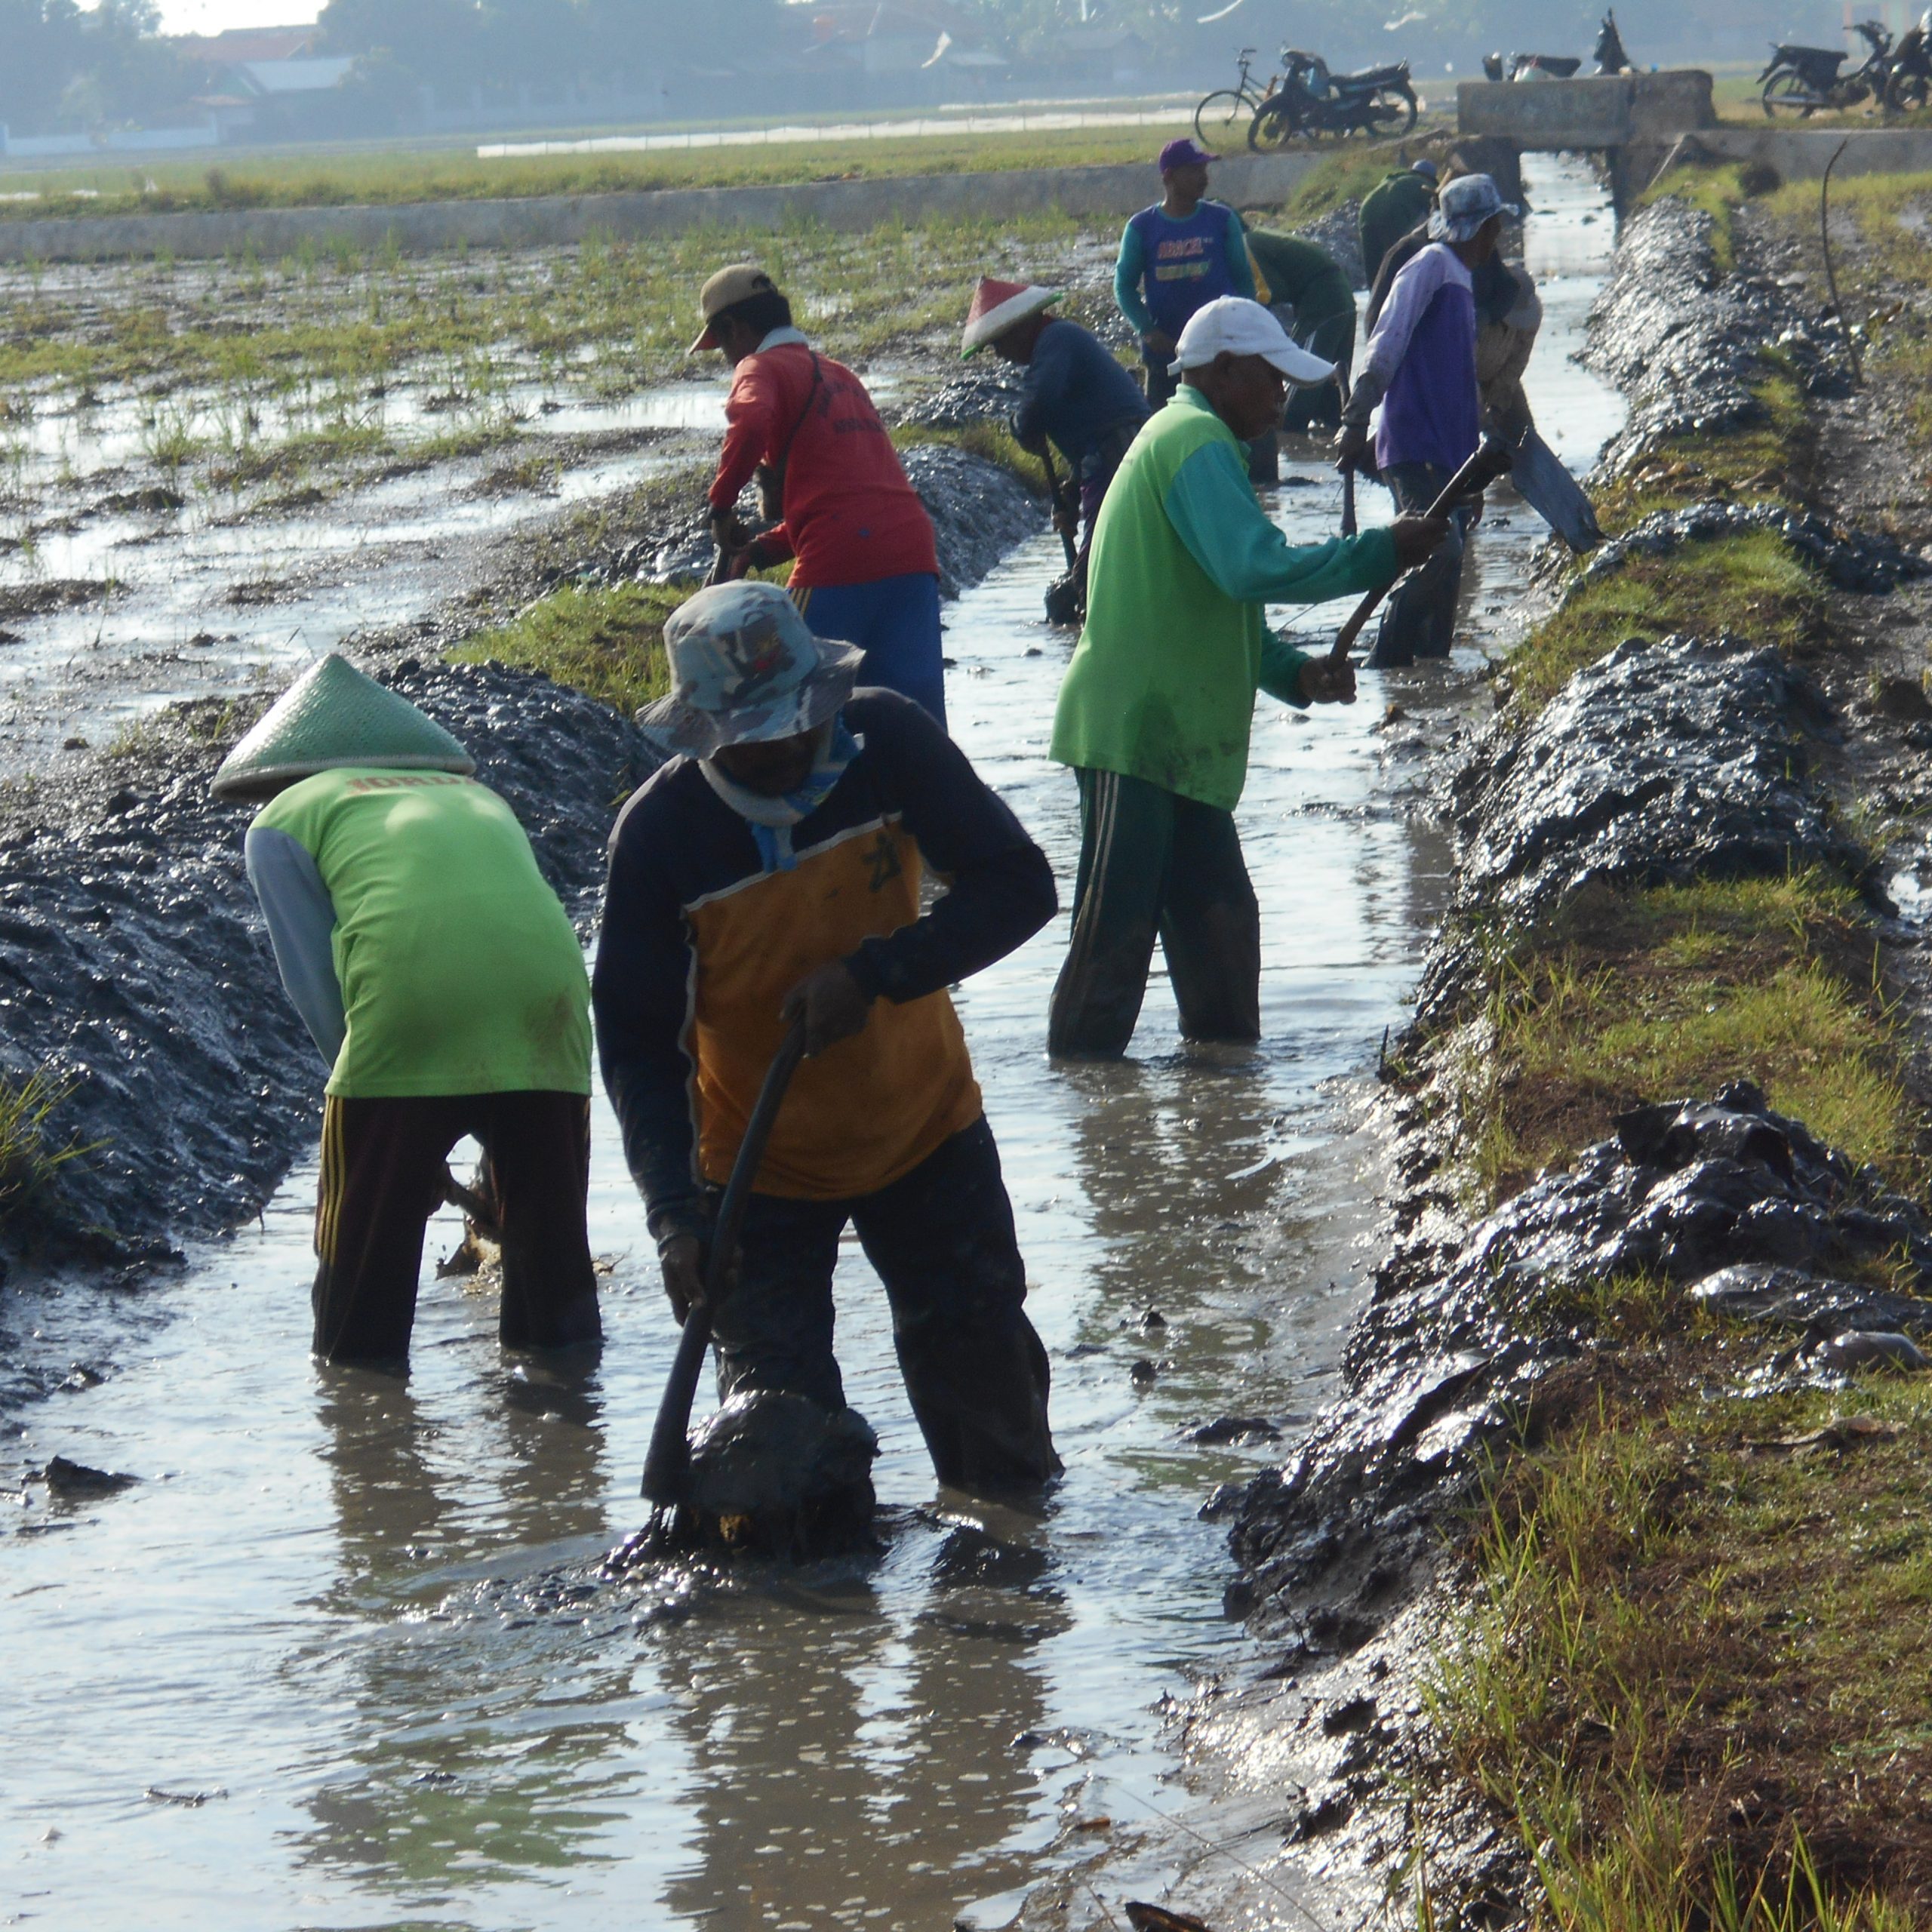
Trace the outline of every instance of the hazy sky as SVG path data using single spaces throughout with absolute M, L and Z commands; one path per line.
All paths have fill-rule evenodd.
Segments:
M 316 18 L 322 0 L 161 0 L 163 26 L 165 32 L 212 33 L 229 28 L 309 23 Z

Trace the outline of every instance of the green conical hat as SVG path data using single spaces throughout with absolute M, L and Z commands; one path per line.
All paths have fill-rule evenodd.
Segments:
M 338 654 L 331 653 L 312 666 L 272 707 L 223 761 L 212 782 L 215 796 L 231 801 L 264 798 L 295 780 L 330 769 L 358 766 L 472 774 L 475 763 L 457 740 L 407 700 L 371 679 Z

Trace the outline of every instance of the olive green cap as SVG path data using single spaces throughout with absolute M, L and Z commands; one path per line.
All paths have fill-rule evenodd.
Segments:
M 226 758 L 211 782 L 215 797 L 231 801 L 263 800 L 293 782 L 330 769 L 361 766 L 472 774 L 476 765 L 459 740 L 407 700 L 369 678 L 340 654 L 331 652 L 312 666 L 269 709 Z

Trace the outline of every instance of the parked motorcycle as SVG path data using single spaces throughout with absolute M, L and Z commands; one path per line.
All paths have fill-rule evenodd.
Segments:
M 1483 56 L 1482 63 L 1486 79 L 1494 82 L 1571 78 L 1583 64 L 1580 57 L 1512 52 L 1506 58 L 1499 52 Z
M 1775 44 L 1771 60 L 1759 76 L 1761 106 L 1768 118 L 1785 112 L 1806 118 L 1818 111 L 1840 111 L 1869 100 L 1885 100 L 1890 61 L 1891 35 L 1880 23 L 1869 20 L 1857 23 L 1856 31 L 1866 40 L 1869 51 L 1865 61 L 1850 75 L 1838 72 L 1849 56 L 1843 51 L 1788 44 Z
M 1414 128 L 1420 106 L 1411 82 L 1409 63 L 1401 61 L 1351 74 L 1333 75 L 1321 57 L 1285 48 L 1282 51 L 1284 70 L 1280 85 L 1256 112 L 1248 131 L 1248 146 L 1257 152 L 1271 152 L 1298 137 L 1340 138 L 1358 131 L 1374 140 L 1398 137 Z
M 1892 51 L 1884 96 L 1884 106 L 1895 112 L 1913 112 L 1932 103 L 1932 10 L 1906 30 Z

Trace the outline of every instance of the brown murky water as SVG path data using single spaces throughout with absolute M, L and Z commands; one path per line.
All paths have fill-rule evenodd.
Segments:
M 0 1777 L 0 1922 L 81 1928 L 445 1927 L 926 1928 L 1003 1923 L 1080 1824 L 1172 1804 L 1160 1700 L 1242 1660 L 1241 1631 L 1222 1615 L 1223 1541 L 1193 1511 L 1217 1484 L 1275 1449 L 1197 1447 L 1183 1432 L 1221 1414 L 1261 1415 L 1291 1436 L 1331 1378 L 1372 1224 L 1373 1149 L 1346 1132 L 1346 1099 L 1402 1005 L 1444 883 L 1444 851 L 1420 820 L 1414 771 L 1374 728 L 1389 693 L 1367 677 L 1361 703 L 1305 718 L 1263 703 L 1241 825 L 1265 916 L 1264 1041 L 1238 1055 L 1183 1050 L 1158 981 L 1131 1060 L 1118 1067 L 1051 1068 L 1041 1045 L 1066 920 L 966 987 L 960 1001 L 1018 1210 L 1036 1318 L 1052 1354 L 1064 1484 L 1033 1518 L 935 1493 L 894 1370 L 881 1298 L 856 1248 L 841 1259 L 841 1344 L 853 1400 L 880 1430 L 889 1547 L 874 1566 L 600 1586 L 595 1558 L 641 1521 L 637 1473 L 673 1337 L 612 1124 L 599 1103 L 592 1241 L 610 1262 L 603 1363 L 562 1382 L 500 1354 L 488 1300 L 448 1281 L 426 1284 L 410 1382 L 318 1370 L 305 1355 L 311 1168 L 294 1173 L 259 1226 L 196 1254 L 186 1278 L 126 1304 L 78 1291 L 45 1305 L 44 1327 L 84 1355 L 93 1334 L 116 1372 L 33 1411 L 23 1451 L 138 1474 L 138 1487 L 70 1512 L 10 1504 L 0 1598 L 10 1754 Z M 1070 878 L 1076 829 L 1072 782 L 1042 755 L 1066 642 L 1037 621 L 1057 546 L 1041 539 L 948 613 L 954 730 Z M 1529 243 L 1550 313 L 1531 377 L 1543 422 L 1578 467 L 1616 423 L 1617 403 L 1568 363 L 1610 238 L 1598 191 L 1580 168 L 1543 164 Z M 1498 507 L 1470 593 L 1478 632 L 1506 622 L 1535 534 L 1525 512 Z M 1312 534 L 1333 526 L 1337 487 L 1310 451 L 1274 501 L 1284 526 Z M 1475 651 L 1411 679 L 1404 698 L 1467 678 Z M 1318 633 L 1337 611 L 1295 614 Z

